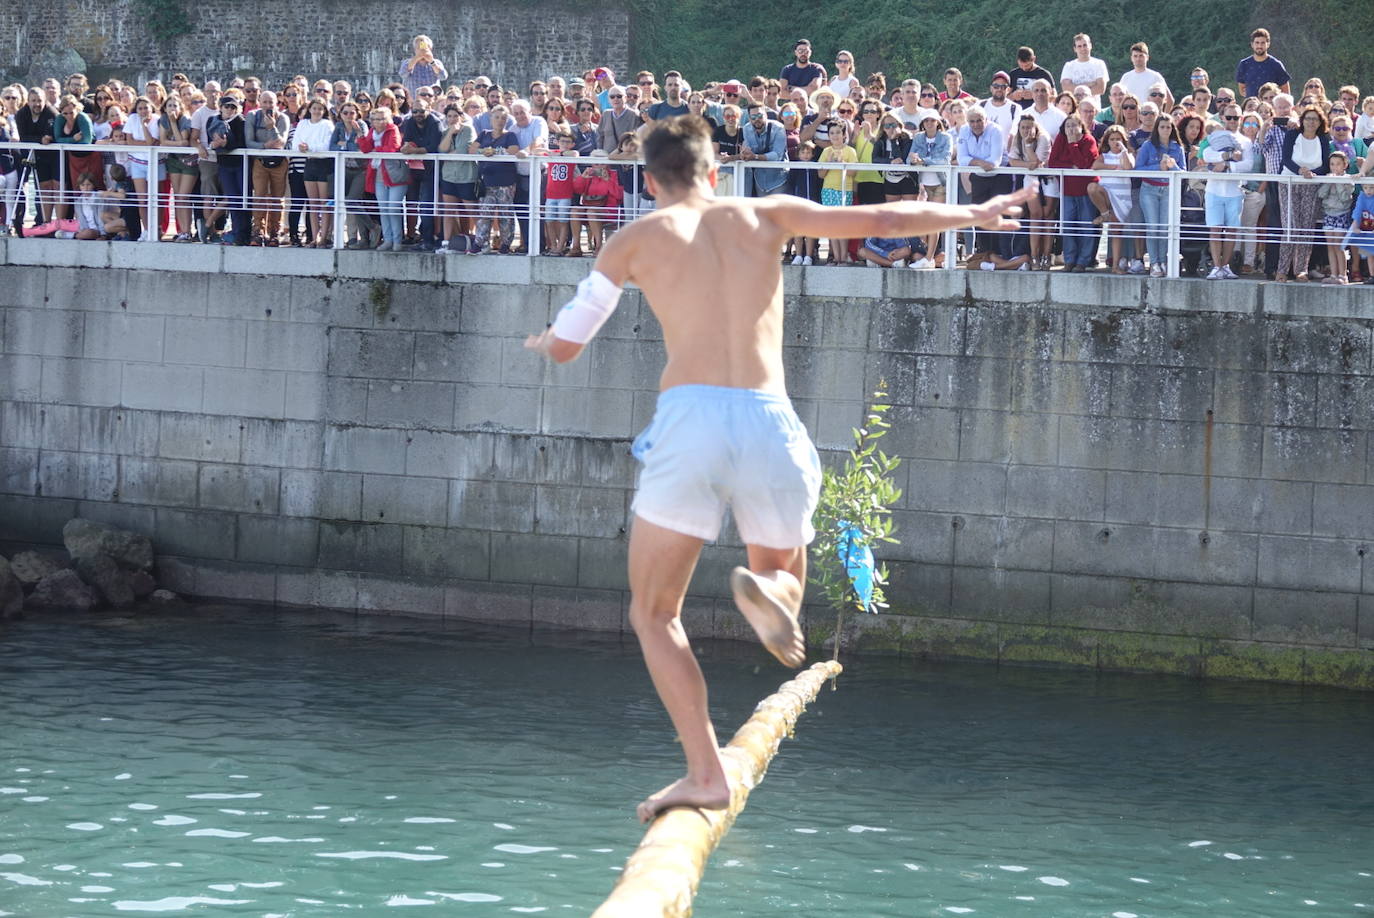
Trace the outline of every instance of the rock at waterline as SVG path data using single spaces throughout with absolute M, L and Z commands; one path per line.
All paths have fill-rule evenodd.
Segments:
M 150 538 L 91 520 L 77 518 L 68 521 L 63 528 L 63 541 L 68 552 L 74 560 L 98 554 L 107 555 L 122 567 L 134 570 L 150 570 L 154 562 L 153 548 Z
M 24 603 L 24 597 L 23 586 L 19 580 L 12 572 L 10 563 L 0 556 L 0 620 L 20 614 Z
M 70 569 L 62 569 L 43 578 L 36 586 L 28 599 L 28 606 L 35 608 L 60 609 L 85 612 L 96 608 L 99 604 L 99 599 L 95 591 L 85 583 L 75 571 Z
M 135 597 L 129 574 L 121 569 L 114 559 L 104 553 L 95 553 L 75 558 L 75 570 L 83 581 L 95 588 L 108 604 L 115 608 L 122 608 L 133 604 Z
M 148 596 L 149 601 L 158 604 L 170 604 L 180 601 L 180 597 L 172 591 L 164 589 L 157 589 Z
M 34 551 L 25 551 L 15 554 L 10 560 L 11 570 L 25 588 L 31 588 L 45 577 L 62 569 L 67 566 L 53 558 Z
M 157 589 L 157 583 L 151 574 L 146 571 L 139 570 L 128 574 L 128 580 L 136 598 L 145 598 Z

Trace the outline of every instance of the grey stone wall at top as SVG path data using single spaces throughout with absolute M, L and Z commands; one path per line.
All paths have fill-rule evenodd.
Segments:
M 652 416 L 664 348 L 653 316 L 634 290 L 579 362 L 547 367 L 522 349 L 523 335 L 545 322 L 588 268 L 574 260 L 395 257 L 372 253 L 90 243 L 0 239 L 0 542 L 57 542 L 63 521 L 78 513 L 133 527 L 155 538 L 164 580 L 201 595 L 625 631 L 625 531 L 635 472 L 628 441 Z M 1367 290 L 1099 276 L 787 268 L 786 364 L 793 402 L 822 449 L 835 458 L 879 378 L 890 382 L 894 428 L 884 446 L 902 457 L 899 545 L 886 548 L 895 616 L 863 616 L 859 644 L 913 652 L 1374 686 L 1374 408 L 1374 300 Z M 742 557 L 731 528 L 704 552 L 687 607 L 689 631 L 730 637 L 742 629 L 725 593 L 726 571 Z M 807 622 L 818 643 L 832 618 L 820 615 Z
M 506 3 L 496 13 L 489 4 L 443 0 L 422 4 L 393 0 L 298 0 L 282 7 L 250 0 L 183 0 L 192 31 L 164 46 L 154 41 L 141 23 L 131 0 L 55 0 L 45 3 L 0 3 L 0 74 L 12 79 L 62 74 L 29 73 L 35 61 L 50 59 L 54 51 L 72 47 L 95 72 L 138 81 L 182 71 L 196 81 L 255 73 L 274 86 L 301 72 L 310 77 L 344 78 L 361 87 L 375 88 L 394 78 L 400 61 L 408 56 L 412 36 L 423 32 L 435 40 L 437 56 L 458 80 L 484 72 L 501 83 L 524 87 L 533 79 L 558 74 L 568 77 L 600 64 L 623 72 L 629 57 L 629 14 L 613 4 L 582 8 L 556 2 Z

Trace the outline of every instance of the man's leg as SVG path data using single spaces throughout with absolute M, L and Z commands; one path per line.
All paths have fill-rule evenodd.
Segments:
M 706 683 L 680 623 L 682 602 L 702 546 L 702 540 L 661 527 L 637 517 L 633 521 L 629 545 L 630 621 L 637 634 L 650 676 L 676 730 L 687 761 L 687 775 L 642 802 L 637 811 L 641 821 L 650 821 L 658 812 L 671 806 L 725 807 L 731 794 L 720 759 L 717 741 L 709 716 Z
M 731 587 L 737 606 L 747 619 L 766 648 L 785 665 L 795 669 L 805 661 L 805 642 L 797 617 L 803 596 L 806 565 L 806 550 L 804 546 L 788 549 L 776 549 L 747 544 L 749 569 L 737 568 L 731 574 Z

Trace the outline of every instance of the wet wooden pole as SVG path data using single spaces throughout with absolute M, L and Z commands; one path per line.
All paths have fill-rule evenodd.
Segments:
M 592 918 L 684 918 L 692 914 L 692 902 L 708 859 L 744 807 L 750 791 L 759 783 L 784 737 L 790 736 L 794 724 L 805 708 L 815 698 L 825 682 L 843 670 L 835 660 L 817 663 L 759 703 L 754 713 L 721 752 L 732 790 L 729 806 L 719 811 L 680 807 L 663 812 L 651 824 L 637 849 L 628 859 L 619 880 L 607 900 L 593 913 Z

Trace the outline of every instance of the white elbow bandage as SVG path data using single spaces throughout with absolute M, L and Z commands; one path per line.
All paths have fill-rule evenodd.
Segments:
M 552 325 L 553 332 L 558 338 L 579 344 L 587 344 L 614 311 L 618 303 L 622 290 L 601 272 L 593 270 L 578 286 L 577 294 L 559 311 Z

